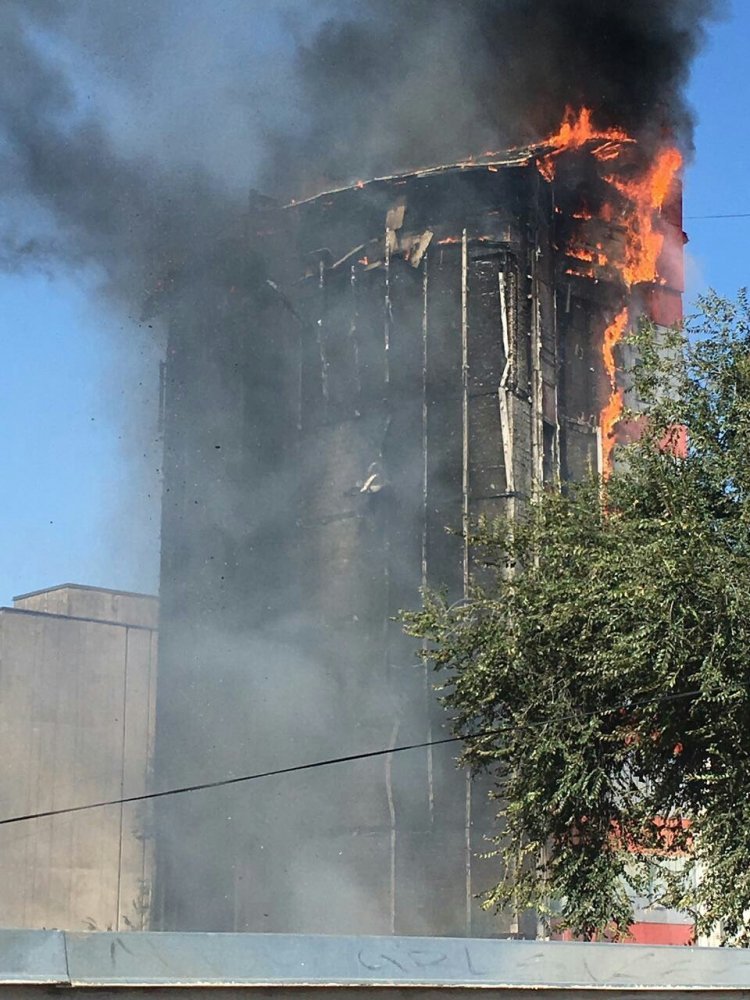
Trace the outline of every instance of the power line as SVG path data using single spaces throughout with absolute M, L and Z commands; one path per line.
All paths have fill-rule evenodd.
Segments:
M 435 740 L 331 758 L 262 772 L 163 790 L 161 791 L 101 801 L 78 806 L 42 811 L 8 818 L 0 819 L 0 826 L 38 819 L 70 814 L 111 806 L 140 802 L 244 783 L 265 778 L 367 759 L 406 751 L 432 747 L 462 741 L 465 737 L 448 737 L 440 740 Z
M 546 722 L 531 722 L 522 726 L 510 725 L 460 737 L 450 737 L 331 758 L 240 776 L 173 788 L 160 791 L 100 801 L 77 806 L 47 810 L 0 819 L 0 826 L 16 824 L 33 820 L 72 814 L 112 806 L 141 802 L 245 783 L 261 779 L 384 756 L 419 749 L 424 749 L 459 742 L 465 742 L 511 731 L 521 728 L 534 728 L 544 726 Z M 641 702 L 631 702 L 612 710 L 564 715 L 560 721 L 611 714 L 622 709 L 628 710 L 655 705 L 699 695 L 700 691 L 695 690 Z
M 733 219 L 750 218 L 750 212 L 746 213 L 737 213 L 717 214 L 701 215 L 685 216 L 686 221 L 689 220 L 703 220 L 726 219 Z

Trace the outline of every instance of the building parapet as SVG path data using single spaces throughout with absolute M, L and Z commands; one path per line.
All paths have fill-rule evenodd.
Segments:
M 456 991 L 494 988 L 509 1000 L 541 989 L 570 996 L 585 991 L 588 998 L 603 990 L 608 998 L 669 993 L 670 997 L 728 994 L 745 996 L 750 988 L 750 953 L 744 950 L 653 947 L 600 943 L 573 943 L 417 937 L 348 937 L 317 935 L 198 933 L 84 933 L 0 930 L 0 997 L 49 996 L 49 986 L 83 990 L 107 990 L 106 996 L 135 997 L 152 990 L 181 989 L 180 997 L 226 995 L 226 988 L 234 988 L 233 997 L 260 990 L 293 991 L 298 998 L 313 989 L 345 991 L 374 989 L 417 990 L 425 995 L 443 987 Z M 17 991 L 38 986 L 39 993 Z

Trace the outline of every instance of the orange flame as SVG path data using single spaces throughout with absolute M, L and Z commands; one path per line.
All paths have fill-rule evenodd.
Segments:
M 611 262 L 621 275 L 628 289 L 637 283 L 654 282 L 658 276 L 658 261 L 664 245 L 664 235 L 659 232 L 656 224 L 668 194 L 683 164 L 682 154 L 676 148 L 670 147 L 661 151 L 645 174 L 634 180 L 625 180 L 613 174 L 602 178 L 626 199 L 626 207 L 621 214 L 627 230 L 625 260 Z M 634 139 L 620 128 L 598 129 L 593 125 L 591 109 L 583 108 L 577 114 L 569 107 L 559 131 L 545 140 L 545 144 L 554 147 L 553 151 L 537 160 L 537 165 L 544 178 L 550 181 L 555 177 L 556 158 L 562 151 L 578 149 L 593 141 L 602 140 L 601 146 L 592 146 L 591 155 L 603 162 L 615 161 L 619 157 L 624 143 L 635 143 Z M 613 206 L 605 202 L 599 215 L 603 221 L 612 222 L 617 217 Z M 585 209 L 573 216 L 586 218 Z
M 590 266 L 569 267 L 566 273 L 591 278 L 602 277 L 597 268 L 611 267 L 619 274 L 628 293 L 636 284 L 658 282 L 660 259 L 666 238 L 660 228 L 659 219 L 667 198 L 683 164 L 683 158 L 676 148 L 664 148 L 654 158 L 647 169 L 635 178 L 616 173 L 618 160 L 625 144 L 632 144 L 637 141 L 620 128 L 599 129 L 593 123 L 591 109 L 583 108 L 577 113 L 568 108 L 559 131 L 544 141 L 553 150 L 538 158 L 537 165 L 542 175 L 551 182 L 555 176 L 558 156 L 564 151 L 584 148 L 610 172 L 601 179 L 622 198 L 605 201 L 598 212 L 600 220 L 625 229 L 624 251 L 616 258 L 609 257 L 601 243 L 597 243 L 595 253 L 583 235 L 566 248 L 566 256 Z M 605 478 L 611 474 L 616 427 L 622 416 L 624 401 L 622 390 L 617 386 L 615 348 L 625 334 L 630 318 L 626 305 L 605 330 L 602 349 L 603 364 L 610 386 L 609 397 L 600 414 L 602 473 Z M 572 217 L 587 222 L 591 217 L 588 206 L 583 205 Z
M 582 247 L 569 247 L 566 251 L 566 255 L 575 259 L 589 262 L 593 262 L 595 258 L 594 253 Z
M 609 142 L 614 140 L 630 142 L 634 140 L 622 129 L 612 128 L 603 130 L 595 128 L 592 121 L 592 111 L 588 108 L 581 108 L 577 114 L 572 108 L 568 107 L 562 124 L 558 132 L 548 138 L 545 143 L 560 149 L 579 148 L 591 140 L 601 139 Z
M 577 114 L 572 108 L 568 107 L 562 124 L 558 132 L 548 137 L 543 144 L 553 146 L 553 151 L 537 159 L 537 166 L 546 180 L 553 180 L 555 173 L 555 157 L 565 150 L 577 149 L 594 140 L 602 140 L 604 144 L 593 152 L 609 159 L 619 154 L 619 145 L 609 145 L 635 141 L 625 131 L 615 128 L 602 130 L 594 127 L 592 120 L 592 111 L 588 108 L 582 108 Z
M 676 148 L 668 148 L 661 151 L 645 175 L 637 180 L 625 181 L 613 176 L 605 179 L 624 196 L 632 207 L 626 214 L 627 232 L 626 259 L 620 268 L 625 283 L 629 287 L 637 283 L 655 281 L 658 276 L 658 261 L 664 245 L 664 236 L 656 229 L 656 222 L 673 183 L 682 166 L 683 160 L 681 153 Z
M 595 251 L 585 247 L 574 245 L 570 245 L 565 252 L 567 257 L 586 262 L 596 262 L 601 269 L 605 267 L 611 262 L 600 244 L 597 244 Z
M 623 390 L 617 387 L 615 348 L 622 339 L 627 329 L 629 316 L 627 305 L 617 315 L 605 331 L 602 349 L 604 367 L 610 383 L 610 395 L 600 414 L 602 475 L 607 478 L 612 470 L 612 455 L 616 442 L 615 434 L 617 425 L 622 415 L 624 403 Z

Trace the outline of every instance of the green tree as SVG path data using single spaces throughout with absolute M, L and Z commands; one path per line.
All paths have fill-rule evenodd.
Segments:
M 424 654 L 442 675 L 440 688 L 469 768 L 491 774 L 500 807 L 494 850 L 502 877 L 484 902 L 488 907 L 528 906 L 577 935 L 626 935 L 632 916 L 632 894 L 649 895 L 694 915 L 699 933 L 720 927 L 726 942 L 750 944 L 750 706 L 750 305 L 744 292 L 733 302 L 712 294 L 700 300 L 699 314 L 666 338 L 648 326 L 634 335 L 639 361 L 632 375 L 642 404 L 641 438 L 622 452 L 612 477 L 538 493 L 516 521 L 479 522 L 470 538 L 476 562 L 481 568 L 468 601 L 451 607 L 440 595 L 426 593 L 422 610 L 403 614 L 408 633 L 423 640 Z M 680 873 L 665 871 L 664 854 L 682 858 Z M 675 447 L 684 428 L 688 447 Z

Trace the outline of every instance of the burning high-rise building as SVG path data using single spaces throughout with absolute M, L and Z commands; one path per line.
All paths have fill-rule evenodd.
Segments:
M 441 739 L 447 722 L 394 615 L 418 602 L 420 587 L 441 588 L 456 602 L 468 595 L 473 567 L 463 530 L 478 516 L 512 515 L 537 486 L 611 468 L 625 400 L 619 342 L 641 314 L 666 324 L 679 320 L 681 304 L 680 155 L 666 144 L 643 145 L 619 129 L 596 129 L 586 111 L 568 116 L 562 130 L 542 145 L 355 184 L 282 207 L 254 197 L 244 231 L 226 235 L 210 265 L 183 283 L 170 311 L 172 331 L 165 374 L 165 489 L 162 567 L 162 616 L 156 770 L 159 788 Z M 156 923 L 168 928 L 463 934 L 534 933 L 519 915 L 493 917 L 481 912 L 474 896 L 493 880 L 492 861 L 478 859 L 493 820 L 485 788 L 454 769 L 455 748 L 442 744 L 158 803 Z
M 691 61 L 721 0 L 378 0 L 285 0 L 269 5 L 203 0 L 99 0 L 96 19 L 81 0 L 59 5 L 5 0 L 1 27 L 8 66 L 0 103 L 0 127 L 11 165 L 2 258 L 6 269 L 67 273 L 71 267 L 101 282 L 100 302 L 130 330 L 130 360 L 140 353 L 131 320 L 144 304 L 157 341 L 168 327 L 162 399 L 165 431 L 160 669 L 154 791 L 446 737 L 448 723 L 393 614 L 417 603 L 423 582 L 462 600 L 473 568 L 460 531 L 476 514 L 514 513 L 535 484 L 609 469 L 623 424 L 622 336 L 643 312 L 667 324 L 680 317 L 682 239 L 673 142 L 691 149 L 691 115 L 683 93 Z M 484 793 L 454 768 L 455 746 L 439 745 L 156 801 L 156 925 L 167 927 L 482 933 L 530 932 L 523 922 L 481 914 L 473 895 L 495 879 L 491 862 L 476 858 L 493 817 Z M 145 396 L 120 373 L 131 408 L 121 434 L 141 474 L 124 477 L 141 500 L 159 464 Z M 479 154 L 556 132 L 547 143 L 505 154 Z M 248 181 L 279 198 L 245 203 Z M 567 104 L 595 111 L 571 114 L 557 130 Z

